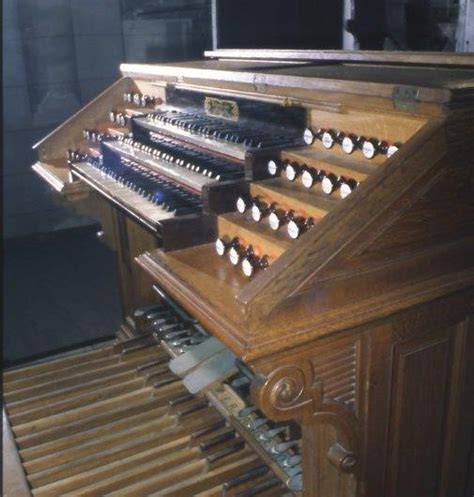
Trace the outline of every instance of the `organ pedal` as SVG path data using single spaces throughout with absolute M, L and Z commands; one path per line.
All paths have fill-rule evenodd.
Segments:
M 13 370 L 4 374 L 5 408 L 31 494 L 40 497 L 63 495 L 124 495 L 189 496 L 194 495 L 237 496 L 296 495 L 301 488 L 297 440 L 284 442 L 281 436 L 290 434 L 286 427 L 269 428 L 270 420 L 259 417 L 257 407 L 250 407 L 237 391 L 251 381 L 237 370 L 235 356 L 217 338 L 202 336 L 201 344 L 176 343 L 170 333 L 163 333 L 163 322 L 187 322 L 170 307 L 162 306 L 136 310 L 135 316 L 158 331 L 123 339 L 118 336 L 115 342 L 100 349 Z M 198 329 L 187 329 L 189 336 L 203 335 Z M 259 442 L 256 434 L 270 443 L 267 447 Z M 276 447 L 273 453 L 268 447 Z

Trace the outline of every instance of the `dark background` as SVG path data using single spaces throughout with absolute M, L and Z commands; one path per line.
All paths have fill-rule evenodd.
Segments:
M 258 0 L 246 0 L 232 1 L 226 0 L 217 2 L 217 28 L 220 48 L 253 48 L 257 47 L 272 48 L 310 48 L 333 49 L 341 48 L 342 36 L 342 1 L 333 0 L 324 2 L 300 0 L 286 1 Z
M 4 237 L 9 238 L 52 231 L 89 223 L 54 204 L 46 186 L 29 168 L 35 159 L 31 146 L 79 109 L 120 76 L 119 65 L 123 62 L 167 61 L 199 58 L 204 50 L 211 47 L 210 0 L 133 1 L 125 0 L 3 0 L 3 99 L 4 103 L 3 130 Z

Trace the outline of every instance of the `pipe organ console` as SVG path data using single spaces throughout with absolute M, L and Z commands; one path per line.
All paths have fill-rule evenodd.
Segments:
M 103 239 L 117 256 L 125 319 L 114 344 L 5 372 L 5 425 L 26 479 L 24 489 L 36 497 L 120 495 L 135 496 L 467 497 L 473 494 L 474 262 L 473 57 L 465 54 L 220 50 L 197 62 L 156 65 L 123 64 L 121 79 L 36 145 L 38 160 L 32 167 L 63 200 L 102 223 Z

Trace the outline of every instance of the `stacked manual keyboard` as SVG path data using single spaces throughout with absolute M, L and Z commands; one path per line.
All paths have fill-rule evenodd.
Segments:
M 74 171 L 85 181 L 91 184 L 105 196 L 133 215 L 139 218 L 142 223 L 146 223 L 150 228 L 155 229 L 160 221 L 171 218 L 199 212 L 202 206 L 201 199 L 199 195 L 173 182 L 167 177 L 145 167 L 137 162 L 109 151 L 104 147 L 105 154 L 97 157 L 79 154 L 75 161 L 71 163 Z
M 107 147 L 146 165 L 152 169 L 175 178 L 192 189 L 200 191 L 205 184 L 209 184 L 211 180 L 223 181 L 242 178 L 242 166 L 224 159 L 210 156 L 200 151 L 195 150 L 170 138 L 162 137 L 148 145 L 145 139 L 140 141 L 130 137 L 126 137 L 105 143 Z
M 129 92 L 124 95 L 125 105 L 108 110 L 109 121 L 96 123 L 95 128 L 87 127 L 82 132 L 83 141 L 77 149 L 68 151 L 68 161 L 73 176 L 85 182 L 131 217 L 163 239 L 164 224 L 179 223 L 181 219 L 193 216 L 197 223 L 190 228 L 197 233 L 207 233 L 209 224 L 204 218 L 204 214 L 212 211 L 206 200 L 209 196 L 206 192 L 211 188 L 215 191 L 223 184 L 242 182 L 252 160 L 249 156 L 285 146 L 301 145 L 303 141 L 301 111 L 295 125 L 290 114 L 296 110 L 268 104 L 263 108 L 240 101 L 242 111 L 234 116 L 217 116 L 208 114 L 205 104 L 202 108 L 193 101 L 194 94 L 169 95 L 167 103 L 138 94 L 132 99 Z M 177 233 L 180 228 L 173 227 L 168 232 Z
M 246 152 L 250 150 L 258 150 L 276 147 L 298 145 L 302 145 L 302 133 L 296 129 L 287 129 L 283 132 L 280 127 L 266 123 L 244 120 L 235 122 L 227 121 L 199 112 L 188 112 L 175 109 L 169 109 L 139 117 L 133 120 L 133 133 L 152 137 L 154 133 L 165 133 L 175 137 L 217 152 L 221 152 L 244 161 Z

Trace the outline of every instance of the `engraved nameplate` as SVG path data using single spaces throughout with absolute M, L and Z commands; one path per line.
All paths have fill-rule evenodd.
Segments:
M 229 100 L 218 99 L 209 96 L 205 97 L 204 106 L 206 114 L 211 115 L 209 116 L 217 117 L 233 121 L 238 121 L 239 117 L 239 108 L 236 102 Z

